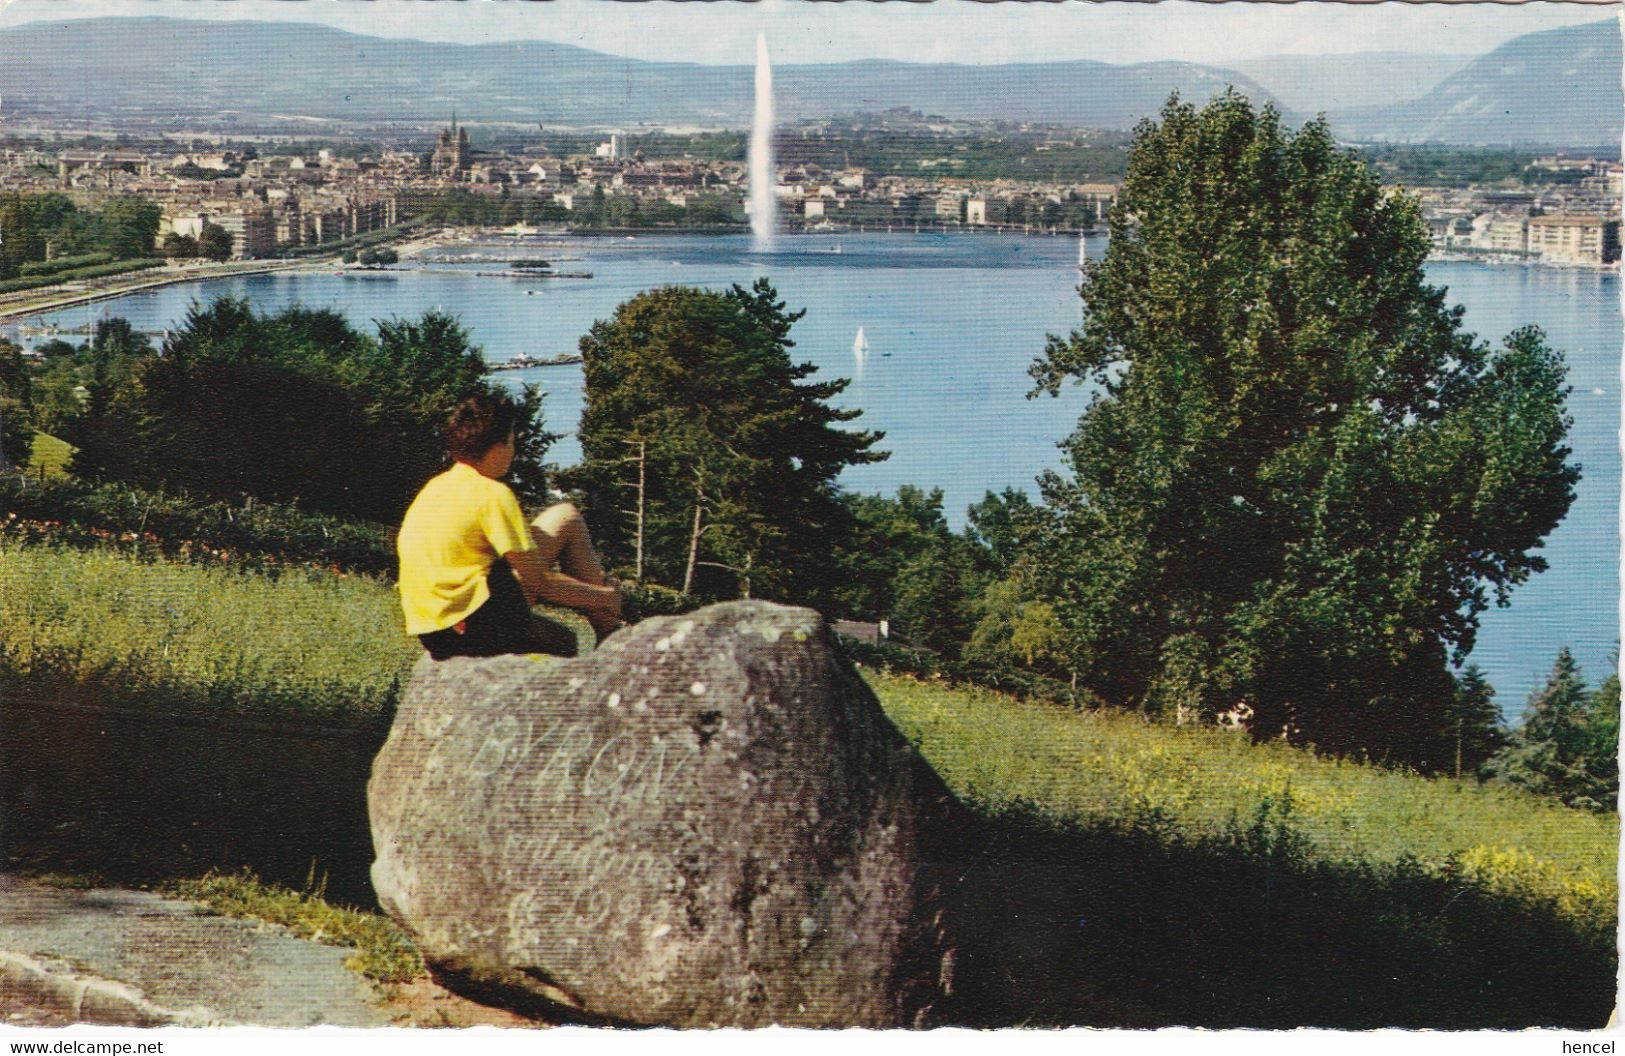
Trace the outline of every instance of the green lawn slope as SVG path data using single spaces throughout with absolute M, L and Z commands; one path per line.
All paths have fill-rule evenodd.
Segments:
M 1514 791 L 1357 765 L 1221 731 L 1153 726 L 1131 715 L 1070 710 L 864 669 L 883 707 L 977 816 L 954 861 L 939 864 L 960 946 L 952 1019 L 985 1025 L 1044 1024 L 1261 1026 L 1601 1027 L 1612 1007 L 1615 972 L 1617 816 L 1578 811 Z M 393 589 L 382 580 L 290 568 L 273 575 L 103 551 L 22 544 L 0 532 L 0 688 L 67 687 L 119 706 L 303 723 L 370 723 L 389 715 L 419 650 L 400 630 Z

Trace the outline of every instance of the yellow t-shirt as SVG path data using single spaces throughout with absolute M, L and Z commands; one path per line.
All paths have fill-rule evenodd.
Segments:
M 459 463 L 428 481 L 406 512 L 396 545 L 400 564 L 399 589 L 408 635 L 426 634 L 452 627 L 484 603 L 490 596 L 487 575 L 494 561 L 509 552 L 534 549 L 534 542 L 514 493 L 503 483 L 483 476 L 469 464 Z

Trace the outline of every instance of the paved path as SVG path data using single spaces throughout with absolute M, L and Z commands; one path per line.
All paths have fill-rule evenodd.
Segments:
M 74 307 L 120 297 L 133 293 L 181 283 L 320 267 L 322 262 L 306 259 L 293 261 L 280 260 L 172 269 L 164 268 L 128 273 L 46 287 L 0 296 L 0 322 Z
M 389 1025 L 397 1016 L 382 1006 L 379 991 L 342 965 L 347 951 L 300 939 L 277 927 L 213 915 L 194 904 L 123 889 L 65 890 L 0 873 L 0 1024 L 43 1026 L 77 1022 L 152 1026 L 163 1025 L 202 1026 L 244 1024 L 293 1028 L 320 1025 L 363 1027 Z

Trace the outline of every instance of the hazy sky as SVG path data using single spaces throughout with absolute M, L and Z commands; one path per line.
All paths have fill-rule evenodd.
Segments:
M 1395 51 L 1477 54 L 1525 33 L 1609 17 L 1620 8 L 1572 3 L 1482 4 L 1204 3 L 1091 3 L 1069 0 L 1053 3 L 980 3 L 973 0 L 937 0 L 931 3 L 788 0 L 694 2 L 605 0 L 0 0 L 0 24 L 118 14 L 193 18 L 309 21 L 370 35 L 478 43 L 533 37 L 636 58 L 746 65 L 754 60 L 754 35 L 766 31 L 775 63 L 825 62 L 862 58 L 983 63 L 1091 58 L 1120 63 L 1162 59 L 1217 63 L 1276 53 Z

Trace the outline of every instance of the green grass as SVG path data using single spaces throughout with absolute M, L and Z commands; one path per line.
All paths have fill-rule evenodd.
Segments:
M 1513 790 L 1378 769 L 1215 730 L 1154 726 L 1133 715 L 1065 708 L 864 669 L 884 708 L 975 815 L 952 875 L 972 937 L 960 960 L 961 992 L 981 1003 L 958 1011 L 956 1022 L 1111 1025 L 1512 1027 L 1534 1025 L 1599 1026 L 1614 998 L 1618 817 L 1575 810 Z M 113 704 L 284 719 L 359 722 L 388 716 L 419 647 L 401 631 L 394 591 L 378 580 L 290 570 L 277 575 L 0 541 L 0 677 L 28 685 L 66 680 Z M 214 876 L 188 889 L 225 912 L 241 911 L 325 935 L 350 935 L 363 925 L 330 917 L 317 892 L 270 888 L 251 877 Z M 388 936 L 368 973 L 380 979 L 408 969 Z
M 42 433 L 35 433 L 32 446 L 28 472 L 31 477 L 45 476 L 51 478 L 59 478 L 66 477 L 68 463 L 76 449 L 71 445 L 55 437 Z
M 1071 824 L 1148 820 L 1192 838 L 1218 838 L 1266 808 L 1290 815 L 1290 825 L 1328 861 L 1392 863 L 1406 856 L 1497 890 L 1518 890 L 1556 901 L 1566 914 L 1613 919 L 1618 815 L 1593 815 L 1499 786 L 1434 779 L 1313 755 L 1281 744 L 1252 745 L 1245 737 L 1207 729 L 1173 728 L 1108 711 L 1077 712 L 982 691 L 872 673 L 868 677 L 887 711 L 962 798 L 991 815 L 1018 808 Z M 401 630 L 394 590 L 378 580 L 289 570 L 274 578 L 192 564 L 141 561 L 115 552 L 59 550 L 0 541 L 0 668 L 13 677 L 62 679 L 183 710 L 364 722 L 389 712 L 420 650 Z
M 0 674 L 25 680 L 68 682 L 107 694 L 116 703 L 177 711 L 359 722 L 387 714 L 421 648 L 402 631 L 393 590 L 375 580 L 290 571 L 272 579 L 232 570 L 161 561 L 147 562 L 108 551 L 69 551 L 0 541 Z
M 410 939 L 386 916 L 331 905 L 324 899 L 321 885 L 312 879 L 302 892 L 261 882 L 252 872 L 226 873 L 211 872 L 202 878 L 170 881 L 158 887 L 161 894 L 197 902 L 224 916 L 262 920 L 288 928 L 299 937 L 354 950 L 344 965 L 368 978 L 382 983 L 407 982 L 426 975 L 425 966 Z
M 237 714 L 256 719 L 292 719 L 361 724 L 389 716 L 422 647 L 403 631 L 396 591 L 380 579 L 287 567 L 273 577 L 239 570 L 224 559 L 218 568 L 191 562 L 143 559 L 111 549 L 80 550 L 26 545 L 0 537 L 0 678 L 78 686 L 114 704 L 211 715 Z M 558 610 L 545 610 L 576 632 L 579 647 L 591 647 L 591 630 L 578 615 Z
M 330 570 L 390 577 L 394 574 L 396 561 L 390 530 L 384 525 L 348 520 L 303 509 L 294 503 L 269 503 L 249 498 L 237 501 L 195 499 L 182 492 L 144 489 L 118 483 L 92 483 L 69 476 L 48 476 L 43 483 L 33 474 L 27 479 L 0 479 L 0 533 L 21 542 L 80 548 L 114 549 L 144 557 L 186 557 L 218 565 L 222 551 L 232 566 L 275 575 L 288 566 L 315 566 Z
M 982 1026 L 1035 1025 L 1508 1029 L 1539 1025 L 1599 1029 L 1615 1003 L 1618 815 L 1598 815 L 1502 788 L 1440 780 L 1323 758 L 1280 744 L 1255 745 L 1238 733 L 1152 725 L 1122 712 L 1078 712 L 968 689 L 869 673 L 884 709 L 980 819 L 958 835 L 948 914 L 961 920 L 956 1021 Z
M 1246 737 L 1219 730 L 1152 725 L 1133 715 L 1102 711 L 1073 712 L 978 691 L 871 673 L 866 674 L 888 713 L 957 793 L 989 815 L 1019 810 L 1072 826 L 1125 823 L 1163 829 L 1187 840 L 1221 840 L 1267 811 L 1311 845 L 1314 858 L 1335 863 L 1390 865 L 1412 859 L 1428 874 L 1453 877 L 1499 893 L 1531 896 L 1572 917 L 1612 930 L 1616 916 L 1619 817 L 1579 811 L 1501 786 L 1432 778 L 1315 756 L 1280 743 L 1255 745 Z

